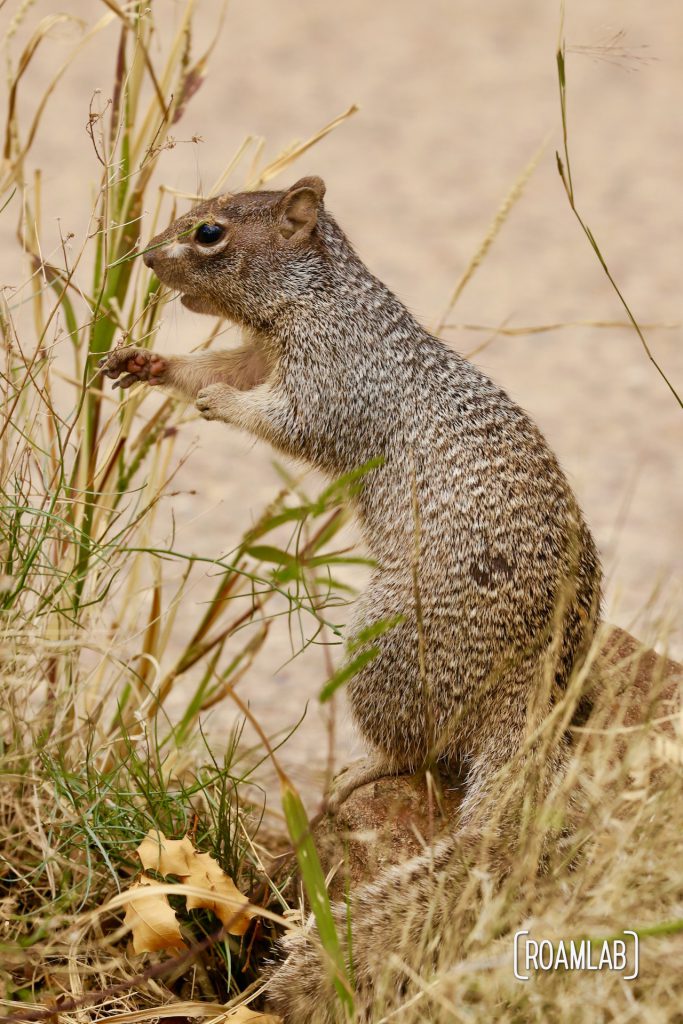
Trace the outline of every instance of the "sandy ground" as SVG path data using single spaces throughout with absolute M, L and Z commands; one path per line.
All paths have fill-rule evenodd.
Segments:
M 544 139 L 548 146 L 523 198 L 449 319 L 451 323 L 513 326 L 589 320 L 623 320 L 623 312 L 568 207 L 555 166 L 554 150 L 561 142 L 555 61 L 559 6 L 546 0 L 458 0 L 382 0 L 339 5 L 273 0 L 233 1 L 207 78 L 178 129 L 179 141 L 200 135 L 201 144 L 182 143 L 162 157 L 159 179 L 185 192 L 208 188 L 247 133 L 263 135 L 271 156 L 290 141 L 306 137 L 354 102 L 361 112 L 302 159 L 280 184 L 305 173 L 320 173 L 328 184 L 328 203 L 368 263 L 426 324 L 435 322 L 506 192 Z M 602 551 L 608 579 L 606 610 L 609 619 L 644 634 L 658 615 L 681 607 L 683 483 L 680 459 L 683 415 L 631 331 L 578 327 L 524 336 L 498 336 L 475 360 L 533 414 L 552 443 L 575 486 Z M 571 143 L 577 199 L 636 315 L 642 322 L 677 323 L 682 320 L 681 287 L 683 215 L 680 187 L 683 146 L 680 115 L 683 80 L 683 10 L 679 0 L 570 1 L 566 28 L 569 45 L 596 46 L 623 29 L 634 58 L 616 64 L 582 52 L 568 56 Z M 181 447 L 198 444 L 178 477 L 174 509 L 178 545 L 207 554 L 229 548 L 278 488 L 270 450 L 218 424 L 188 426 Z M 99 172 L 84 130 L 89 96 L 99 86 L 107 96 L 115 51 L 112 31 L 84 52 L 55 95 L 33 162 L 44 169 L 44 218 L 56 241 L 57 224 L 82 235 L 90 203 L 83 200 Z M 265 655 L 241 686 L 265 726 L 274 731 L 297 719 L 307 699 L 312 701 L 307 720 L 287 748 L 284 761 L 311 780 L 322 765 L 325 741 L 315 697 L 326 672 L 319 647 L 288 665 L 289 635 L 281 622 Z M 205 326 L 175 304 L 157 346 L 167 351 L 191 349 Z M 649 330 L 647 339 L 672 380 L 683 388 L 681 329 Z M 0 259 L 3 283 L 16 284 L 23 279 L 9 220 L 3 219 Z M 74 29 L 62 26 L 32 80 L 34 90 L 77 37 Z M 101 7 L 90 0 L 37 3 L 41 15 L 64 9 L 91 20 Z M 467 353 L 490 335 L 451 329 L 446 338 Z M 206 3 L 198 9 L 198 41 L 209 39 L 218 5 Z M 233 712 L 223 708 L 210 720 L 213 734 L 224 732 Z M 340 731 L 338 756 L 343 760 L 353 746 L 348 723 Z M 180 8 L 170 0 L 157 0 L 172 27 Z

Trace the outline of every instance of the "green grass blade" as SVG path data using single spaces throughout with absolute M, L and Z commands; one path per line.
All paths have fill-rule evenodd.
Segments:
M 339 1000 L 349 1020 L 353 1018 L 354 1002 L 342 949 L 336 929 L 324 875 L 310 829 L 310 824 L 300 797 L 287 778 L 283 778 L 281 790 L 282 805 L 290 835 L 294 846 L 304 886 L 316 923 L 321 943 L 326 954 L 334 985 Z

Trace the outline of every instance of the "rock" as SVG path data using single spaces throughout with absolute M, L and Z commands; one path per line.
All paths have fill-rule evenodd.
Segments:
M 658 717 L 680 709 L 681 687 L 683 680 L 683 665 L 659 654 L 647 647 L 622 628 L 607 625 L 598 660 L 602 679 L 615 699 L 614 712 L 618 711 L 624 694 L 628 693 L 632 696 L 623 708 L 623 724 L 629 726 L 641 723 L 652 717 L 655 709 Z M 599 705 L 599 693 L 595 693 L 595 700 Z

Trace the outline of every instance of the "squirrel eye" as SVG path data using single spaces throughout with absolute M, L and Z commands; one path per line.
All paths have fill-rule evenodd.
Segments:
M 221 225 L 213 223 L 203 223 L 197 229 L 195 235 L 195 240 L 201 244 L 206 245 L 210 245 L 214 244 L 221 239 L 224 233 L 224 229 Z

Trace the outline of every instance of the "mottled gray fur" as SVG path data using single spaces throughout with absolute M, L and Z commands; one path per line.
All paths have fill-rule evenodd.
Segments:
M 286 453 L 337 477 L 380 456 L 383 463 L 364 477 L 354 501 L 360 529 L 377 566 L 357 607 L 349 636 L 374 622 L 400 615 L 403 621 L 378 639 L 379 653 L 347 686 L 353 719 L 373 753 L 366 767 L 342 775 L 333 798 L 338 802 L 356 785 L 382 774 L 414 771 L 435 760 L 467 770 L 463 820 L 470 818 L 494 773 L 518 751 L 531 722 L 545 715 L 592 640 L 600 609 L 600 569 L 595 547 L 569 485 L 547 443 L 527 414 L 470 362 L 428 333 L 384 284 L 370 273 L 324 205 L 321 179 L 307 177 L 287 191 L 223 196 L 195 208 L 153 240 L 145 259 L 165 284 L 180 291 L 188 308 L 229 318 L 246 328 L 248 343 L 236 352 L 165 358 L 134 347 L 115 351 L 103 367 L 112 378 L 124 372 L 123 387 L 145 378 L 175 388 L 205 416 L 245 429 Z M 300 939 L 272 984 L 272 1003 L 287 1022 L 335 1020 L 328 983 L 315 952 Z M 388 876 L 386 893 L 357 894 L 354 950 L 358 974 L 368 985 L 373 974 L 369 950 L 392 945 L 385 929 L 373 948 L 374 914 L 387 914 L 386 894 L 394 883 Z M 406 867 L 429 888 L 433 862 L 427 858 Z M 202 245 L 195 237 L 197 224 L 217 224 L 218 241 Z M 448 863 L 454 840 L 437 851 L 437 862 Z

